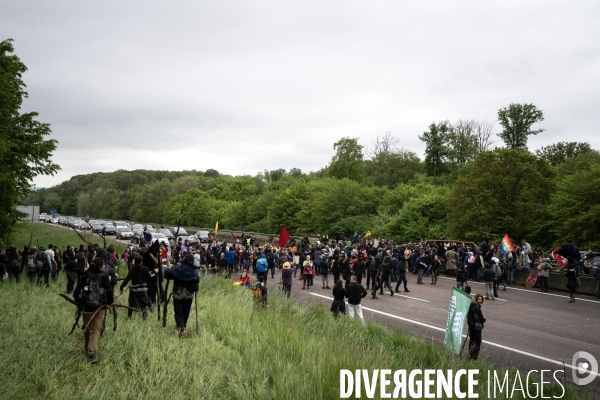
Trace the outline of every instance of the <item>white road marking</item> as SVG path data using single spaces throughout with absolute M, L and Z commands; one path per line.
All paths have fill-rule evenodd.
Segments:
M 403 295 L 401 295 L 395 294 L 395 296 L 408 298 L 411 299 L 415 300 L 429 303 L 430 301 L 409 296 Z
M 536 294 L 546 295 L 564 298 L 565 299 L 570 298 L 567 296 L 542 292 L 525 289 L 521 289 L 511 286 L 510 289 L 511 290 L 523 291 Z M 600 303 L 600 301 L 582 298 L 576 298 L 576 300 L 586 301 L 594 303 Z M 478 284 L 482 284 L 482 285 L 486 284 L 482 282 L 469 281 L 469 284 L 473 283 Z M 452 278 L 444 277 L 438 277 L 444 279 L 452 280 Z
M 483 343 L 506 350 L 514 352 L 551 363 L 561 366 L 565 366 L 572 369 L 579 369 L 577 367 L 565 362 L 551 359 L 546 357 L 520 350 L 489 341 L 483 340 L 482 343 Z M 361 307 L 362 309 L 390 317 L 439 331 L 443 332 L 447 331 L 443 328 L 437 327 L 429 324 L 406 318 L 391 314 L 381 311 L 366 307 Z M 334 298 L 314 293 L 309 294 L 331 300 Z M 589 371 L 591 374 L 595 374 L 596 376 L 600 376 L 600 373 Z M 461 335 L 466 338 L 465 334 Z

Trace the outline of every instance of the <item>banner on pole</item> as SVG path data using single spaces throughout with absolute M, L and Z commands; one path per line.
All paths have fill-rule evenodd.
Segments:
M 453 287 L 450 301 L 448 317 L 444 342 L 444 346 L 454 353 L 458 355 L 460 351 L 462 339 L 462 334 L 466 320 L 471 301 L 471 296 L 457 288 Z

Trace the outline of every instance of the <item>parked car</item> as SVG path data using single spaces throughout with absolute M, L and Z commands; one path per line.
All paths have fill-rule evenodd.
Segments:
M 39 215 L 39 221 L 42 222 L 45 220 L 47 214 L 46 213 L 42 213 L 40 214 Z
M 170 232 L 170 230 L 165 228 L 161 228 L 156 231 L 156 232 L 164 234 L 169 240 L 175 236 Z
M 115 221 L 114 224 L 118 230 L 119 227 L 125 227 L 130 228 L 130 224 L 127 223 L 122 221 Z
M 208 238 L 209 232 L 207 231 L 199 231 L 194 235 L 199 239 L 201 243 L 209 243 L 209 239 Z
M 177 231 L 177 227 L 172 227 L 168 229 L 170 230 L 170 231 L 173 235 L 184 236 L 189 236 L 189 235 L 185 229 L 181 227 L 180 226 L 179 231 Z
M 129 239 L 133 238 L 134 234 L 134 233 L 130 228 L 122 226 L 118 226 L 116 235 L 118 239 Z
M 189 245 L 194 247 L 199 245 L 200 243 L 200 242 L 199 238 L 195 235 L 189 235 L 187 239 L 189 243 Z
M 97 223 L 93 225 L 92 224 L 91 228 L 93 232 L 97 233 L 101 233 L 103 228 L 103 226 L 99 223 Z
M 153 232 L 149 235 L 151 235 L 151 239 L 150 244 L 152 244 L 156 241 L 157 241 L 162 244 L 163 244 L 168 247 L 169 246 L 169 242 L 167 237 L 164 234 L 156 232 Z
M 104 230 L 106 235 L 116 235 L 116 228 L 112 223 L 108 223 L 104 225 Z

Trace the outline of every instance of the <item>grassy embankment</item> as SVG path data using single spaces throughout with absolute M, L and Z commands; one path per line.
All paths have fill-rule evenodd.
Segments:
M 81 330 L 77 329 L 73 336 L 67 336 L 73 322 L 74 307 L 55 294 L 65 291 L 66 278 L 62 276 L 49 288 L 4 282 L 0 287 L 2 339 L 0 343 L 0 364 L 4 373 L 0 389 L 0 398 L 13 399 L 52 398 L 56 399 L 79 398 L 133 398 L 306 399 L 334 399 L 340 397 L 340 369 L 407 369 L 479 369 L 479 398 L 487 398 L 487 370 L 494 367 L 482 361 L 473 362 L 461 360 L 435 345 L 418 338 L 390 331 L 373 322 L 364 326 L 349 318 L 334 319 L 321 304 L 302 307 L 274 292 L 270 293 L 270 309 L 264 310 L 254 306 L 249 289 L 231 287 L 230 282 L 216 277 L 203 279 L 198 297 L 199 305 L 200 335 L 195 335 L 195 319 L 193 309 L 185 338 L 177 340 L 171 305 L 166 330 L 160 330 L 155 310 L 144 323 L 139 314 L 129 321 L 123 308 L 119 312 L 118 329 L 114 332 L 112 316 L 108 316 L 106 333 L 99 343 L 99 365 L 88 365 L 85 360 L 82 341 L 60 371 L 59 368 L 75 344 Z M 49 241 L 63 244 L 79 242 L 65 235 L 74 233 L 65 231 Z M 544 396 L 561 395 L 562 389 L 558 386 L 545 385 Z M 563 399 L 578 398 L 569 393 Z M 126 294 L 119 301 L 126 304 Z

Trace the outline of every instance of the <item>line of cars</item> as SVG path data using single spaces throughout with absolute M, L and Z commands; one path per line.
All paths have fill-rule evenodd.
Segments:
M 85 230 L 89 229 L 98 234 L 113 235 L 120 240 L 128 240 L 132 243 L 139 243 L 143 239 L 151 244 L 158 240 L 159 242 L 169 246 L 179 241 L 180 238 L 183 243 L 186 239 L 192 247 L 209 242 L 208 235 L 209 231 L 199 231 L 194 234 L 190 234 L 183 228 L 172 227 L 170 228 L 156 228 L 151 225 L 135 224 L 132 225 L 123 221 L 90 220 L 87 222 L 82 219 L 74 217 L 64 217 L 57 215 L 48 215 L 43 212 L 40 216 L 40 222 L 44 221 Z

